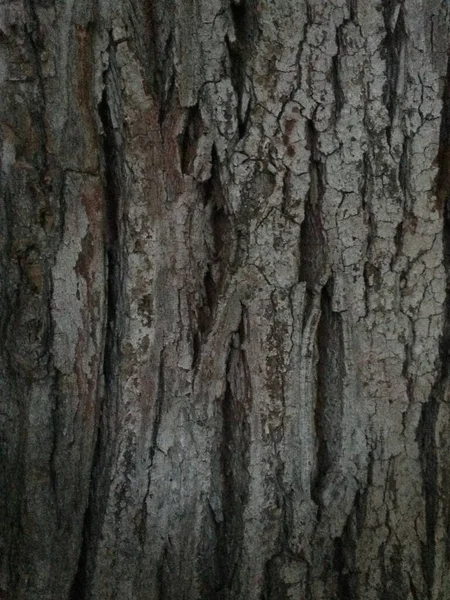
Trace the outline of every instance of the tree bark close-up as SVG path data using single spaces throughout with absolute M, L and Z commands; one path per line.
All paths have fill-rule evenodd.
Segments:
M 0 14 L 0 598 L 11 600 L 450 600 L 450 314 L 447 288 L 450 271 L 450 71 L 448 64 L 450 2 L 442 0 L 2 0 Z

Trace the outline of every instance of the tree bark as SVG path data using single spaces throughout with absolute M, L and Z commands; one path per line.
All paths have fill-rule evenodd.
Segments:
M 450 79 L 447 73 L 448 3 L 437 0 L 127 0 L 6 0 L 0 4 L 1 243 L 0 585 L 6 598 L 17 600 L 448 600 L 450 596 L 450 433 L 448 383 L 450 336 L 447 292 L 450 240 L 447 203 L 450 186 Z

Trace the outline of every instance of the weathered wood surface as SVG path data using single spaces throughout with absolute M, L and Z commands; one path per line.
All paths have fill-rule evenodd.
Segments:
M 0 4 L 1 229 L 0 586 L 13 600 L 448 600 L 450 596 L 450 437 L 448 396 L 449 338 L 446 296 L 449 243 L 446 203 L 450 182 L 450 123 L 447 68 L 449 4 L 435 0 L 304 0 L 132 0 L 59 0 L 7 0 Z

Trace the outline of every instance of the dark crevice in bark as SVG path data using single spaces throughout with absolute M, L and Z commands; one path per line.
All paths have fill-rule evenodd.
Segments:
M 298 216 L 298 206 L 299 202 L 297 200 L 293 201 L 292 194 L 292 173 L 290 169 L 286 169 L 284 173 L 282 187 L 282 198 L 281 211 L 284 217 L 294 223 L 301 226 L 301 223 Z
M 54 378 L 52 384 L 51 396 L 52 400 L 51 419 L 51 431 L 52 435 L 49 464 L 50 478 L 50 482 L 54 499 L 55 499 L 55 511 L 57 516 L 58 526 L 60 526 L 61 520 L 61 513 L 58 498 L 58 477 L 57 462 L 58 438 L 60 430 L 60 421 L 58 412 L 58 401 L 60 397 L 60 381 L 61 375 L 59 371 L 55 369 Z
M 152 467 L 155 453 L 156 452 L 158 435 L 161 422 L 163 403 L 164 405 L 165 391 L 164 366 L 164 353 L 161 349 L 158 376 L 158 385 L 153 422 L 151 445 L 149 454 L 150 462 L 150 467 Z
M 355 514 L 356 518 L 355 522 L 356 534 L 359 537 L 363 532 L 365 525 L 369 493 L 372 488 L 373 483 L 374 459 L 373 451 L 371 450 L 368 455 L 367 473 L 367 477 L 365 485 L 362 491 L 356 493 L 355 500 Z
M 166 85 L 164 92 L 164 96 L 160 97 L 160 101 L 158 115 L 158 122 L 161 128 L 166 118 L 167 114 L 169 114 L 173 99 L 175 95 L 176 90 L 175 83 L 175 75 L 173 72 Z
M 368 152 L 364 152 L 362 160 L 361 187 L 360 191 L 361 197 L 362 207 L 363 211 L 367 212 L 368 208 L 368 200 L 370 177 L 370 161 L 369 157 Z
M 203 123 L 200 110 L 198 104 L 186 109 L 185 125 L 182 132 L 178 138 L 180 162 L 181 170 L 183 174 L 192 175 L 193 171 L 194 163 L 197 154 L 198 144 L 200 138 L 203 132 Z
M 407 208 L 408 190 L 409 175 L 411 172 L 409 157 L 409 139 L 406 135 L 403 142 L 402 151 L 399 163 L 398 174 L 398 178 L 401 190 L 403 195 L 404 203 L 405 208 Z
M 444 242 L 447 242 L 447 227 L 450 227 L 450 209 L 449 205 L 450 201 L 450 59 L 448 63 L 443 99 L 443 107 L 441 116 L 440 137 L 440 142 L 437 162 L 439 170 L 436 182 L 436 187 L 437 209 L 444 219 Z M 445 261 L 449 258 L 447 251 L 448 247 L 445 247 Z M 448 267 L 448 261 L 445 266 Z
M 201 334 L 198 332 L 194 332 L 192 338 L 192 369 L 195 371 L 199 361 L 201 349 Z
M 341 536 L 334 539 L 334 548 L 333 567 L 337 574 L 337 593 L 336 600 L 359 600 L 358 595 L 357 564 L 357 550 L 359 538 L 364 531 L 366 518 L 369 493 L 372 488 L 373 482 L 373 474 L 374 462 L 373 453 L 369 452 L 367 468 L 367 477 L 364 487 L 356 492 L 353 504 L 352 509 L 347 519 Z
M 107 278 L 107 301 L 106 332 L 103 369 L 107 399 L 116 393 L 117 368 L 119 355 L 120 335 L 120 320 L 122 300 L 122 263 L 120 253 L 120 198 L 123 175 L 123 168 L 120 150 L 117 141 L 106 89 L 99 107 L 99 113 L 104 131 L 103 145 L 106 217 Z
M 221 181 L 219 159 L 215 146 L 213 144 L 211 162 L 211 176 L 202 186 L 203 205 L 209 214 L 209 224 L 212 241 L 212 247 L 208 248 L 209 253 L 203 277 L 202 302 L 197 308 L 198 333 L 193 336 L 193 345 L 194 367 L 198 362 L 202 342 L 211 330 L 217 308 L 219 298 L 223 292 L 228 278 L 232 269 L 234 244 L 232 220 L 227 207 L 223 186 Z
M 264 584 L 261 595 L 261 600 L 288 600 L 294 597 L 290 589 L 292 585 L 283 580 L 282 574 L 284 569 L 296 569 L 299 563 L 304 565 L 306 574 L 306 562 L 300 557 L 296 556 L 288 551 L 284 551 L 277 554 L 270 559 L 265 565 L 264 580 Z
M 254 42 L 253 37 L 256 33 L 257 29 L 256 22 L 256 12 L 253 0 L 244 0 L 240 2 L 231 2 L 230 9 L 235 32 L 235 40 L 231 42 L 227 36 L 226 41 L 230 62 L 230 77 L 237 96 L 238 106 L 237 105 L 238 128 L 239 139 L 243 138 L 247 130 L 251 111 L 251 102 L 249 98 L 248 105 L 244 106 L 244 94 L 246 82 L 246 69 L 252 55 Z
M 198 328 L 201 336 L 205 336 L 211 329 L 217 304 L 217 287 L 212 274 L 210 264 L 208 266 L 203 279 L 204 297 L 204 303 L 198 308 Z
M 217 558 L 219 574 L 220 589 L 236 595 L 239 586 L 238 572 L 244 537 L 244 512 L 248 496 L 250 479 L 249 468 L 249 452 L 251 437 L 249 418 L 252 402 L 251 380 L 245 349 L 243 345 L 247 336 L 247 309 L 242 305 L 241 321 L 236 333 L 232 334 L 226 366 L 226 388 L 222 403 L 222 425 L 220 455 L 222 506 L 223 521 L 217 524 L 216 534 L 217 538 Z
M 431 600 L 435 570 L 435 535 L 437 522 L 438 504 L 438 462 L 436 442 L 436 426 L 439 409 L 439 399 L 444 393 L 444 382 L 447 378 L 447 366 L 443 366 L 442 380 L 437 383 L 432 393 L 431 399 L 423 406 L 418 429 L 418 440 L 422 470 L 426 511 L 426 543 L 422 543 L 422 561 L 424 577 L 428 590 L 428 595 Z M 448 330 L 445 335 L 445 348 L 441 348 L 445 356 L 445 365 L 449 358 L 449 335 Z M 448 308 L 446 308 L 446 328 L 448 328 L 449 319 Z M 449 302 L 447 297 L 447 307 Z
M 382 57 L 385 61 L 386 67 L 386 80 L 383 92 L 383 101 L 388 110 L 391 125 L 387 129 L 388 142 L 390 143 L 391 135 L 391 129 L 398 103 L 398 83 L 400 75 L 401 61 L 401 56 L 407 37 L 403 6 L 400 6 L 395 23 L 392 22 L 398 5 L 397 0 L 383 0 L 382 5 L 386 31 L 386 35 L 383 46 Z
M 388 561 L 385 554 L 383 561 L 388 564 L 384 566 L 385 576 L 382 580 L 383 588 L 380 596 L 380 600 L 403 600 L 408 597 L 408 592 L 410 588 L 410 581 L 408 576 L 403 569 L 404 561 L 402 547 L 399 543 L 392 545 L 392 549 Z
M 424 578 L 427 586 L 429 599 L 432 600 L 432 593 L 435 570 L 435 535 L 437 522 L 438 502 L 438 486 L 437 482 L 438 468 L 437 450 L 436 446 L 435 433 L 437 419 L 439 408 L 437 400 L 434 398 L 426 404 L 423 407 L 418 429 L 418 440 L 420 451 L 420 456 L 424 489 L 426 514 L 426 542 L 422 544 L 422 566 Z
M 211 202 L 211 209 L 210 222 L 213 235 L 214 245 L 212 258 L 213 262 L 218 262 L 223 263 L 223 270 L 232 257 L 232 245 L 233 247 L 231 218 L 226 202 L 225 195 L 220 176 L 219 165 L 219 159 L 215 147 L 213 147 L 212 154 L 212 164 L 211 177 L 205 189 L 204 202 Z M 225 273 L 221 272 L 221 279 Z
M 402 152 L 400 158 L 398 172 L 398 179 L 403 199 L 403 219 L 397 224 L 394 240 L 395 253 L 391 260 L 391 269 L 394 270 L 398 260 L 402 255 L 405 232 L 408 229 L 415 229 L 417 222 L 417 218 L 408 210 L 408 192 L 407 194 L 409 177 L 408 152 L 408 139 L 406 136 L 403 143 Z
M 422 544 L 422 569 L 430 600 L 434 597 L 433 592 L 435 573 L 436 537 L 440 492 L 438 478 L 438 471 L 446 468 L 439 465 L 438 445 L 436 427 L 439 414 L 439 404 L 446 396 L 449 379 L 450 341 L 450 201 L 450 60 L 448 61 L 446 85 L 444 91 L 438 159 L 439 170 L 436 182 L 437 186 L 436 193 L 438 208 L 443 216 L 443 238 L 444 252 L 443 263 L 445 268 L 447 285 L 443 329 L 440 342 L 440 375 L 433 388 L 428 402 L 423 405 L 417 432 L 417 438 L 420 454 L 425 502 L 426 542 Z
M 414 584 L 411 574 L 408 574 L 409 586 L 409 591 L 413 600 L 420 600 L 419 592 L 417 590 Z
M 317 372 L 317 390 L 316 403 L 314 409 L 314 417 L 316 437 L 316 472 L 312 492 L 313 499 L 320 508 L 322 491 L 328 473 L 340 456 L 342 415 L 343 379 L 345 375 L 343 335 L 342 330 L 342 320 L 340 314 L 333 312 L 331 307 L 332 279 L 327 284 L 322 290 L 321 297 L 321 315 L 317 330 L 317 349 L 318 353 Z
M 404 233 L 405 221 L 403 220 L 398 223 L 396 227 L 396 231 L 394 237 L 394 244 L 395 252 L 391 260 L 390 264 L 390 268 L 393 270 L 398 259 L 401 255 L 402 251 L 404 237 Z
M 174 97 L 176 88 L 175 83 L 175 70 L 173 56 L 174 36 L 171 30 L 168 35 L 161 54 L 160 65 L 158 65 L 157 77 L 158 81 L 157 97 L 159 98 L 159 123 L 162 124 L 172 102 L 172 98 Z
M 378 590 L 378 600 L 390 600 L 386 596 L 386 583 L 389 576 L 387 572 L 386 565 L 386 555 L 387 543 L 384 539 L 379 547 L 377 555 L 378 561 L 377 569 L 379 570 L 380 576 L 380 584 Z M 390 528 L 388 527 L 389 532 L 388 537 L 390 537 Z M 387 526 L 387 523 L 384 524 Z
M 305 301 L 302 322 L 302 332 L 304 332 L 307 325 L 310 319 L 313 307 L 315 295 L 310 289 L 306 288 L 305 293 Z
M 118 395 L 117 380 L 117 372 L 119 359 L 121 299 L 121 262 L 119 256 L 119 226 L 120 214 L 119 203 L 122 169 L 119 150 L 113 125 L 106 87 L 97 111 L 103 127 L 103 158 L 105 213 L 105 236 L 107 260 L 106 317 L 105 344 L 103 358 L 104 395 L 100 409 L 97 436 L 93 457 L 88 505 L 85 512 L 82 536 L 82 541 L 77 570 L 73 582 L 70 595 L 71 600 L 86 600 L 89 596 L 90 576 L 94 569 L 92 562 L 94 553 L 93 546 L 99 537 L 107 495 L 110 467 L 108 457 L 112 451 L 115 417 L 115 404 Z
M 238 125 L 239 139 L 242 139 L 247 131 L 249 126 L 252 104 L 251 99 L 249 99 L 245 112 L 242 112 L 242 101 L 241 103 L 239 108 L 238 108 L 240 116 L 238 120 Z
M 168 582 L 170 575 L 168 567 L 168 558 L 169 552 L 167 547 L 165 546 L 157 569 L 156 580 L 158 594 L 157 596 L 158 600 L 164 600 L 167 598 Z
M 149 452 L 149 459 L 147 487 L 142 504 L 142 510 L 140 528 L 139 527 L 141 545 L 144 546 L 146 538 L 147 528 L 147 501 L 150 493 L 151 485 L 151 470 L 153 466 L 154 458 L 157 447 L 158 436 L 162 417 L 162 411 L 165 397 L 164 356 L 164 351 L 161 349 L 160 356 L 158 374 L 158 384 L 154 411 L 153 420 L 151 442 Z
M 294 493 L 291 489 L 287 494 L 284 485 L 284 465 L 280 464 L 277 470 L 276 475 L 282 509 L 281 525 L 276 546 L 276 552 L 265 562 L 264 581 L 261 592 L 261 600 L 288 600 L 294 596 L 293 588 L 303 587 L 305 594 L 304 599 L 312 600 L 309 590 L 310 578 L 309 566 L 303 550 L 295 553 L 290 547 L 289 541 L 292 533 L 293 523 L 292 505 Z M 299 577 L 294 580 L 285 577 L 285 572 L 297 572 Z
M 149 2 L 127 2 L 128 14 L 130 24 L 135 31 L 131 41 L 137 48 L 141 57 L 141 64 L 146 73 L 145 84 L 150 95 L 157 99 L 161 108 L 160 119 L 164 117 L 163 103 L 168 99 L 171 88 L 171 82 L 175 76 L 175 70 L 173 57 L 174 37 L 173 31 L 175 16 L 175 3 L 156 0 Z
M 305 204 L 305 215 L 300 230 L 300 257 L 299 280 L 306 282 L 308 289 L 312 290 L 319 284 L 326 268 L 326 242 L 324 238 L 322 222 L 321 207 L 324 190 L 323 177 L 323 166 L 319 159 L 317 147 L 317 134 L 313 122 L 308 121 L 308 148 L 310 152 L 310 188 Z
M 355 552 L 356 550 L 354 537 L 355 533 L 352 526 L 353 512 L 351 512 L 347 520 L 342 535 L 334 540 L 334 546 L 333 567 L 337 574 L 337 595 L 336 600 L 358 600 L 356 593 L 356 589 L 354 572 Z
M 39 133 L 41 149 L 41 152 L 35 155 L 37 159 L 41 158 L 41 161 L 36 165 L 41 174 L 41 182 L 44 183 L 45 177 L 48 170 L 47 134 L 45 126 L 46 94 L 45 96 L 44 75 L 43 77 L 40 55 L 44 49 L 44 45 L 41 38 L 39 22 L 34 0 L 26 0 L 25 4 L 29 17 L 30 27 L 25 26 L 25 30 L 30 49 L 30 53 L 36 77 L 38 93 L 33 106 L 37 113 L 38 113 L 33 123 Z
M 381 280 L 379 269 L 371 263 L 372 256 L 372 248 L 373 242 L 376 236 L 376 224 L 371 206 L 371 191 L 373 173 L 369 153 L 365 151 L 363 158 L 361 198 L 362 202 L 362 208 L 364 212 L 364 220 L 367 227 L 367 236 L 365 256 L 366 260 L 363 273 L 364 284 L 364 298 L 366 315 L 370 314 L 370 289 L 373 284 L 376 290 L 379 286 L 380 278 Z
M 335 100 L 334 105 L 335 122 L 339 119 L 344 103 L 344 95 L 340 78 L 340 63 L 343 43 L 342 40 L 342 28 L 347 24 L 345 22 L 336 29 L 336 40 L 337 52 L 332 59 L 332 82 Z
M 245 63 L 238 48 L 238 44 L 230 42 L 228 38 L 226 38 L 226 42 L 229 56 L 230 66 L 230 78 L 237 97 L 237 109 L 238 131 L 239 140 L 243 138 L 246 132 L 248 119 L 250 112 L 250 101 L 246 109 L 244 118 L 242 114 L 243 107 L 242 106 L 245 82 Z
M 349 20 L 356 23 L 358 19 L 358 0 L 347 0 L 347 5 L 349 12 Z

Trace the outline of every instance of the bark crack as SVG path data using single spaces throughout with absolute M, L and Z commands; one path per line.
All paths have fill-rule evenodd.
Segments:
M 73 582 L 70 595 L 71 600 L 83 600 L 88 598 L 91 574 L 94 569 L 91 559 L 94 555 L 93 546 L 98 539 L 104 507 L 98 505 L 107 502 L 107 490 L 109 483 L 109 465 L 116 422 L 116 406 L 118 394 L 118 379 L 122 296 L 121 291 L 122 269 L 120 257 L 120 199 L 122 168 L 116 133 L 114 129 L 108 92 L 108 70 L 104 74 L 104 89 L 101 101 L 98 106 L 98 112 L 103 130 L 103 164 L 105 215 L 105 233 L 104 231 L 107 270 L 106 283 L 106 324 L 104 337 L 103 362 L 104 387 L 92 464 L 88 505 L 85 512 L 82 534 L 82 542 L 77 569 Z
M 320 519 L 321 496 L 328 473 L 340 457 L 343 387 L 343 380 L 345 376 L 345 356 L 341 318 L 340 314 L 332 311 L 331 304 L 332 278 L 321 291 L 321 314 L 317 329 L 317 350 L 318 354 L 317 369 L 316 400 L 314 411 L 314 416 L 316 439 L 316 455 L 315 476 L 312 488 L 312 496 L 319 508 L 318 518 Z
M 194 170 L 194 162 L 197 154 L 198 144 L 200 138 L 203 132 L 204 127 L 199 106 L 200 105 L 196 104 L 186 109 L 185 122 L 183 129 L 178 138 L 180 160 L 181 172 L 187 175 L 192 175 Z
M 147 487 L 142 504 L 142 511 L 140 533 L 140 540 L 143 547 L 144 545 L 147 531 L 146 527 L 147 515 L 147 502 L 150 492 L 152 476 L 151 475 L 151 470 L 153 466 L 155 453 L 157 449 L 157 443 L 160 426 L 165 395 L 164 362 L 164 350 L 162 349 L 160 353 L 160 357 L 158 375 L 158 384 L 153 421 L 151 443 L 149 453 L 149 461 Z
M 384 90 L 384 103 L 388 110 L 390 121 L 390 125 L 387 129 L 387 136 L 389 145 L 391 144 L 392 128 L 398 105 L 400 89 L 399 84 L 403 77 L 402 69 L 404 69 L 403 55 L 405 47 L 407 36 L 403 5 L 391 0 L 383 0 L 382 4 L 386 30 L 386 36 L 384 42 L 384 57 L 386 64 L 386 78 Z
M 310 153 L 310 186 L 305 205 L 305 215 L 300 228 L 300 259 L 299 280 L 307 282 L 307 287 L 311 290 L 318 286 L 326 271 L 326 243 L 323 230 L 321 209 L 324 191 L 323 168 L 319 158 L 318 147 L 318 135 L 312 121 L 308 121 L 308 146 Z
M 39 32 L 40 27 L 35 5 L 34 0 L 25 0 L 31 23 L 31 28 L 25 27 L 26 34 L 31 50 L 31 54 L 37 81 L 38 95 L 37 110 L 40 117 L 36 119 L 34 124 L 37 128 L 39 132 L 41 145 L 41 153 L 37 156 L 41 156 L 43 162 L 39 166 L 42 181 L 45 183 L 45 176 L 48 170 L 47 135 L 45 125 L 46 95 L 45 90 L 44 79 L 40 57 L 40 52 L 43 47 L 43 43 Z
M 202 193 L 204 209 L 207 213 L 210 238 L 206 243 L 207 251 L 206 264 L 204 269 L 200 301 L 196 307 L 197 319 L 197 330 L 193 336 L 193 368 L 195 369 L 199 362 L 202 346 L 211 330 L 216 316 L 220 297 L 224 294 L 226 286 L 234 269 L 234 265 L 237 261 L 235 255 L 235 241 L 233 231 L 233 222 L 225 196 L 225 191 L 221 182 L 219 157 L 215 145 L 213 145 L 211 156 L 211 176 L 202 186 Z
M 223 521 L 217 524 L 217 558 L 221 584 L 219 589 L 234 591 L 239 584 L 237 576 L 244 538 L 244 511 L 248 496 L 250 479 L 249 466 L 250 429 L 249 418 L 252 400 L 251 382 L 244 344 L 248 334 L 247 311 L 245 305 L 241 303 L 241 320 L 237 330 L 231 337 L 226 366 L 226 388 L 222 403 L 222 434 L 220 458 L 222 489 L 222 505 Z
M 252 38 L 252 33 L 257 29 L 256 16 L 256 8 L 253 1 L 237 2 L 232 1 L 230 6 L 231 16 L 234 28 L 235 37 L 233 41 L 227 36 L 225 41 L 229 56 L 230 70 L 230 78 L 237 97 L 237 107 L 238 135 L 239 139 L 243 138 L 247 131 L 251 114 L 251 100 L 246 89 L 246 72 L 247 66 L 252 57 L 254 40 Z

